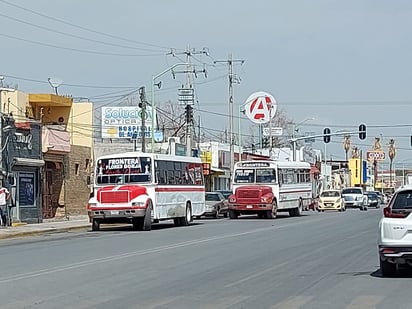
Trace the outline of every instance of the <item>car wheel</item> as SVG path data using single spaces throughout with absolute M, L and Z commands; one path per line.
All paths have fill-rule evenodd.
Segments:
M 224 218 L 227 218 L 228 216 L 227 212 L 226 212 L 223 214 Z
M 380 259 L 380 266 L 381 272 L 383 277 L 391 277 L 395 275 L 396 273 L 396 265 L 395 263 L 391 263 L 387 261 Z

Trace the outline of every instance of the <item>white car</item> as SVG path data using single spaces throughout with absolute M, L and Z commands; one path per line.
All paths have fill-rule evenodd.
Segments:
M 321 193 L 318 200 L 318 211 L 333 210 L 344 211 L 346 210 L 342 196 L 340 191 L 338 190 L 326 190 L 322 192 Z
M 378 247 L 381 271 L 383 276 L 393 276 L 397 271 L 400 266 L 412 266 L 412 186 L 406 186 L 397 190 L 394 194 L 387 207 L 383 208 L 383 216 L 379 222 Z

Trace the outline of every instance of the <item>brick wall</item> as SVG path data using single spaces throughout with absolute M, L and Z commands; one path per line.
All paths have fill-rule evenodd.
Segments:
M 71 145 L 71 151 L 67 158 L 65 169 L 66 184 L 65 193 L 66 197 L 65 200 L 66 216 L 85 215 L 87 214 L 86 206 L 90 195 L 90 190 L 87 184 L 87 176 L 90 176 L 92 167 L 91 166 L 92 162 L 91 151 L 90 147 Z

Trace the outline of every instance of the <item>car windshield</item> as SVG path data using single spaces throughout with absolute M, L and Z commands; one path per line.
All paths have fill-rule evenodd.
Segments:
M 378 195 L 375 193 L 369 193 L 367 194 L 369 198 L 378 198 Z
M 219 200 L 219 195 L 217 194 L 206 194 L 206 198 L 205 196 L 206 201 L 219 201 L 220 199 Z
M 320 196 L 323 197 L 339 197 L 340 195 L 341 194 L 337 191 L 326 191 L 322 192 Z
M 392 209 L 412 209 L 412 190 L 410 191 L 404 191 L 397 193 L 395 197 L 392 205 Z
M 353 188 L 347 188 L 342 190 L 342 194 L 362 194 L 362 193 L 361 189 Z

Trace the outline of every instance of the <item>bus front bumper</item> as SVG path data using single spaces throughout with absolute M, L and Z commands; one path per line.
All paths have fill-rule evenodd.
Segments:
M 115 210 L 93 209 L 92 209 L 88 211 L 88 215 L 90 219 L 96 218 L 95 219 L 117 218 L 127 218 L 144 217 L 146 212 L 146 209 L 131 209 Z

